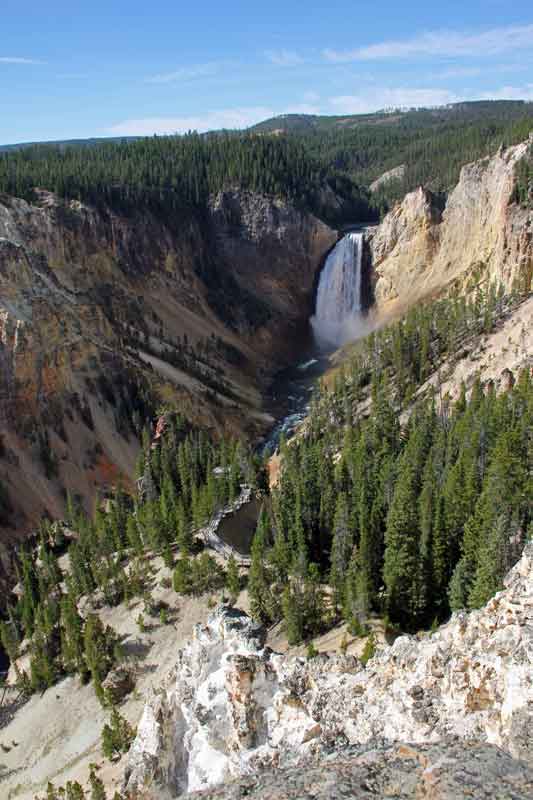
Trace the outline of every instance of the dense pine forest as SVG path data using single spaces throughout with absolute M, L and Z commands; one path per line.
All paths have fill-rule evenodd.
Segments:
M 369 614 L 379 613 L 391 624 L 412 631 L 445 620 L 453 609 L 481 607 L 500 587 L 503 576 L 519 556 L 525 540 L 532 535 L 533 381 L 529 369 L 523 372 L 510 392 L 500 395 L 476 382 L 468 396 L 464 387 L 455 403 L 440 395 L 438 385 L 419 398 L 416 391 L 439 366 L 442 358 L 466 344 L 468 337 L 491 329 L 496 318 L 509 301 L 493 292 L 469 302 L 459 297 L 412 310 L 405 319 L 363 341 L 332 387 L 324 386 L 315 400 L 304 433 L 282 447 L 281 481 L 273 493 L 271 511 L 263 513 L 253 547 L 248 589 L 256 617 L 270 622 L 283 618 L 291 643 L 313 636 L 343 618 L 354 635 L 364 633 Z
M 147 208 L 159 213 L 205 208 L 211 195 L 225 188 L 236 187 L 286 198 L 327 218 L 333 212 L 323 193 L 329 186 L 345 203 L 343 214 L 350 219 L 370 219 L 372 214 L 369 209 L 367 192 L 360 189 L 346 176 L 317 161 L 300 142 L 293 139 L 229 134 L 206 136 L 192 134 L 184 136 L 148 138 L 134 141 L 98 143 L 93 146 L 76 146 L 36 145 L 0 154 L 0 192 L 35 200 L 35 188 L 56 192 L 59 196 L 126 211 Z
M 533 104 L 520 101 L 488 101 L 464 103 L 439 109 L 426 109 L 346 117 L 301 117 L 294 115 L 275 119 L 256 126 L 255 130 L 263 131 L 284 129 L 291 138 L 301 139 L 311 156 L 328 168 L 346 174 L 358 185 L 367 186 L 385 172 L 400 165 L 406 165 L 405 175 L 381 187 L 372 199 L 372 205 L 382 213 L 407 192 L 422 184 L 438 193 L 447 193 L 457 182 L 461 167 L 465 164 L 495 153 L 500 145 L 508 146 L 526 140 L 533 127 Z

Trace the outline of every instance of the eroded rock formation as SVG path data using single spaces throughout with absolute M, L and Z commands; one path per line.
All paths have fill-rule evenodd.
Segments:
M 459 182 L 448 198 L 444 211 L 435 197 L 427 190 L 420 188 L 409 194 L 385 218 L 371 239 L 374 294 L 378 307 L 385 308 L 393 302 L 405 306 L 459 278 L 464 283 L 494 282 L 510 289 L 517 279 L 531 280 L 533 265 L 533 211 L 519 206 L 513 200 L 516 165 L 526 154 L 530 143 L 525 142 L 517 146 L 500 150 L 495 156 L 467 165 L 462 169 Z
M 344 746 L 366 745 L 372 752 L 381 741 L 426 745 L 456 738 L 495 745 L 513 757 L 533 764 L 533 558 L 533 545 L 529 544 L 506 580 L 504 589 L 480 611 L 454 614 L 450 622 L 432 635 L 399 637 L 392 646 L 380 649 L 364 669 L 354 657 L 320 656 L 311 660 L 277 655 L 264 646 L 264 631 L 240 611 L 220 606 L 205 626 L 196 628 L 193 640 L 178 655 L 177 664 L 164 686 L 147 702 L 127 764 L 125 783 L 129 790 L 151 791 L 155 798 L 171 798 L 187 791 L 200 790 L 267 767 L 288 767 L 335 752 L 335 758 L 345 758 L 337 751 Z M 373 763 L 379 765 L 379 747 Z M 395 757 L 392 748 L 384 760 Z
M 291 359 L 299 332 L 310 314 L 314 281 L 323 256 L 338 234 L 312 215 L 285 202 L 247 192 L 219 193 L 204 213 L 156 214 L 146 210 L 126 214 L 59 198 L 43 190 L 33 204 L 5 195 L 0 199 L 0 480 L 9 495 L 11 513 L 0 515 L 0 530 L 28 532 L 43 514 L 63 515 L 65 489 L 86 499 L 89 507 L 96 494 L 134 475 L 138 430 L 161 402 L 179 408 L 181 413 L 202 427 L 254 435 L 270 423 L 261 410 L 260 391 L 270 373 Z

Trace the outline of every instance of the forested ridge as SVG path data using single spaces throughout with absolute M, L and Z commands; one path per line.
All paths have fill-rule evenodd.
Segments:
M 328 185 L 346 204 L 346 214 L 356 218 L 369 217 L 367 193 L 359 188 L 346 176 L 334 171 L 317 161 L 300 142 L 293 139 L 219 133 L 208 137 L 191 134 L 183 136 L 152 137 L 133 141 L 99 143 L 89 146 L 36 145 L 0 154 L 0 191 L 33 201 L 36 188 L 52 191 L 63 197 L 116 208 L 124 211 L 147 208 L 161 212 L 205 208 L 211 195 L 221 190 L 234 187 L 282 197 L 327 217 L 331 209 L 321 198 Z
M 57 192 L 59 196 L 126 211 L 147 208 L 160 213 L 188 209 L 204 209 L 211 194 L 232 187 L 282 197 L 313 212 L 333 223 L 373 220 L 409 191 L 422 184 L 443 195 L 456 185 L 462 165 L 494 154 L 500 145 L 508 146 L 526 140 L 533 127 L 533 103 L 495 101 L 463 104 L 446 108 L 349 117 L 308 118 L 291 115 L 261 124 L 247 133 L 227 132 L 144 138 L 134 140 L 32 145 L 0 152 L 0 191 L 34 201 L 36 188 Z M 387 170 L 405 164 L 405 176 L 387 183 L 371 196 L 367 187 Z M 342 207 L 337 210 L 324 193 L 328 187 L 340 198 Z
M 367 186 L 385 172 L 400 165 L 406 165 L 405 175 L 382 186 L 372 199 L 372 205 L 382 213 L 394 202 L 419 185 L 424 185 L 437 193 L 446 193 L 457 183 L 461 167 L 465 164 L 494 154 L 503 143 L 504 147 L 526 140 L 533 127 L 533 103 L 508 101 L 485 101 L 465 103 L 438 109 L 421 109 L 404 112 L 346 117 L 296 117 L 278 118 L 255 127 L 262 131 L 285 129 L 290 138 L 301 139 L 309 153 L 327 168 L 346 174 L 358 185 Z

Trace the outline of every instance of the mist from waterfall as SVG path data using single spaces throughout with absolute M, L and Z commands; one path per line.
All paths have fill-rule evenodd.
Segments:
M 360 335 L 362 327 L 362 308 L 361 291 L 364 233 L 347 233 L 337 244 L 327 258 L 321 274 L 317 293 L 315 313 L 311 320 L 312 327 L 318 344 L 324 347 L 339 346 Z

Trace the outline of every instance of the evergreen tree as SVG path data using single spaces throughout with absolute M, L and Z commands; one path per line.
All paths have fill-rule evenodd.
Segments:
M 87 669 L 91 676 L 95 692 L 103 706 L 106 701 L 105 694 L 102 683 L 113 665 L 116 636 L 108 625 L 105 629 L 99 617 L 91 613 L 87 618 L 84 629 L 84 655 Z
M 179 594 L 189 594 L 192 588 L 192 580 L 191 576 L 192 572 L 192 562 L 185 554 L 177 560 L 173 575 L 173 590 Z
M 118 711 L 115 707 L 112 706 L 109 724 L 105 724 L 102 730 L 101 738 L 102 746 L 102 751 L 105 757 L 112 761 L 119 758 L 129 750 L 135 736 L 135 731 L 128 722 Z
M 412 432 L 405 450 L 400 460 L 400 471 L 387 521 L 385 539 L 386 545 L 383 572 L 387 595 L 387 610 L 391 619 L 408 625 L 419 624 L 424 610 L 424 582 L 423 567 L 420 562 L 420 553 L 419 544 L 420 536 L 417 500 L 421 484 L 421 476 L 427 451 L 430 445 L 430 436 L 432 412 L 425 409 L 410 420 Z
M 97 775 L 93 765 L 91 765 L 90 773 L 89 777 L 89 781 L 91 789 L 91 800 L 106 800 L 106 794 L 103 782 L 99 776 Z
M 338 497 L 333 530 L 333 539 L 331 549 L 331 561 L 330 580 L 333 590 L 332 600 L 334 609 L 338 610 L 342 604 L 344 584 L 353 544 L 353 535 L 350 526 L 347 499 L 344 493 L 340 493 Z
M 87 679 L 87 667 L 84 652 L 83 621 L 78 611 L 74 597 L 70 593 L 61 600 L 61 656 L 64 669 L 68 672 L 77 672 L 83 681 Z
M 240 593 L 241 585 L 241 581 L 240 572 L 235 558 L 232 554 L 228 560 L 227 566 L 225 583 L 229 593 L 232 604 L 234 605 Z
M 268 569 L 266 556 L 267 550 L 267 539 L 270 529 L 269 519 L 265 509 L 262 509 L 259 517 L 257 529 L 251 546 L 251 563 L 248 578 L 248 588 L 252 617 L 265 622 L 273 620 L 273 606 L 270 588 L 270 577 Z
M 283 592 L 282 599 L 282 604 L 284 627 L 289 645 L 295 645 L 302 641 L 304 634 L 304 613 L 302 593 L 299 584 L 288 585 Z

